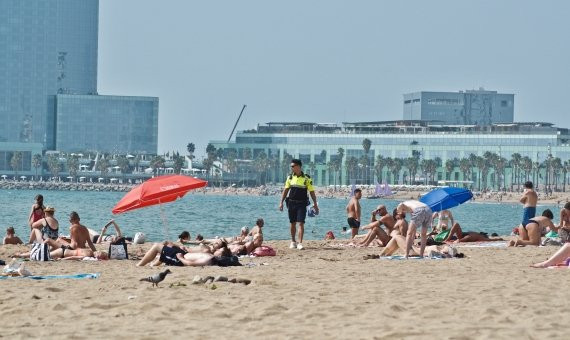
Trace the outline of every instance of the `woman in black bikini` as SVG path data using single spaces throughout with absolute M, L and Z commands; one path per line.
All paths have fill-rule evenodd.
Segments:
M 539 246 L 541 240 L 542 230 L 547 227 L 555 228 L 554 224 L 552 223 L 553 215 L 552 211 L 549 209 L 543 210 L 542 216 L 534 217 L 528 221 L 526 225 L 521 224 L 519 227 L 519 236 L 516 240 L 512 240 L 509 242 L 509 246 L 521 246 L 530 245 Z

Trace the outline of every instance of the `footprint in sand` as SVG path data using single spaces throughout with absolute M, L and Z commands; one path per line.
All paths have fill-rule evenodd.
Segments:
M 45 289 L 50 292 L 63 292 L 64 290 L 60 288 L 54 287 L 46 287 Z

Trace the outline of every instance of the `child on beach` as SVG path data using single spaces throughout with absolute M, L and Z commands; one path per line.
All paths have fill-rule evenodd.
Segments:
M 6 235 L 3 240 L 3 244 L 5 245 L 10 244 L 15 245 L 19 244 L 23 244 L 22 240 L 18 237 L 15 235 L 15 231 L 13 227 L 12 228 L 11 226 L 6 229 Z

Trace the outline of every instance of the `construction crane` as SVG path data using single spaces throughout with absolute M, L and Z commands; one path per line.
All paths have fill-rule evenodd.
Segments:
M 247 106 L 247 105 L 244 104 L 240 113 L 237 119 L 231 132 L 227 141 L 229 143 L 235 130 L 240 119 L 244 111 Z

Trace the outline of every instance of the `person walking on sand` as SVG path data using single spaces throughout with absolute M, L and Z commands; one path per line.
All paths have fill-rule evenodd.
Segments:
M 421 226 L 421 243 L 419 256 L 423 257 L 427 241 L 427 232 L 432 220 L 432 209 L 424 203 L 416 200 L 409 200 L 401 203 L 397 206 L 397 213 L 406 212 L 411 213 L 411 220 L 409 224 L 406 239 L 406 243 L 405 258 L 408 258 L 415 238 L 417 226 Z
M 307 212 L 307 207 L 309 203 L 308 195 L 309 193 L 313 201 L 313 209 L 317 215 L 319 211 L 316 195 L 312 183 L 312 179 L 302 171 L 302 162 L 298 159 L 291 159 L 291 168 L 292 172 L 287 178 L 283 192 L 280 201 L 279 210 L 283 212 L 283 203 L 286 202 L 290 224 L 291 241 L 290 248 L 292 249 L 296 248 L 302 251 L 303 247 L 304 224 Z M 298 239 L 299 243 L 296 242 L 296 228 L 297 222 L 299 225 Z
M 347 215 L 347 222 L 351 230 L 351 239 L 353 239 L 358 233 L 359 228 L 361 223 L 361 208 L 359 200 L 362 198 L 362 190 L 358 188 L 354 190 L 354 196 L 350 200 L 346 207 Z
M 536 208 L 538 197 L 536 193 L 533 188 L 533 184 L 530 180 L 524 183 L 525 188 L 519 200 L 524 206 L 523 213 L 522 224 L 524 228 L 529 222 L 529 220 L 536 216 Z

